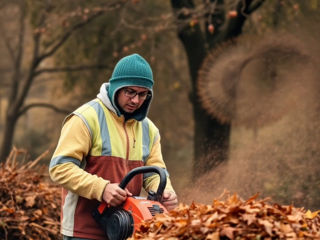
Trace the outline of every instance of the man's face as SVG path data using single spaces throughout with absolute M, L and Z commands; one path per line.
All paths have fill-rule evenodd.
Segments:
M 129 86 L 130 87 L 125 87 L 119 90 L 119 93 L 117 98 L 118 104 L 123 111 L 128 113 L 132 113 L 141 107 L 141 106 L 145 100 L 149 97 L 149 93 L 148 89 L 143 87 Z

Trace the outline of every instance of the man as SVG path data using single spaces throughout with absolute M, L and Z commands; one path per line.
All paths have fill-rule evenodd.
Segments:
M 80 107 L 66 118 L 63 126 L 58 144 L 50 163 L 49 172 L 52 180 L 63 186 L 61 219 L 62 223 L 61 231 L 65 239 L 105 239 L 105 235 L 91 215 L 92 211 L 96 208 L 100 201 L 104 201 L 112 206 L 117 206 L 124 202 L 128 196 L 139 195 L 142 185 L 147 191 L 151 190 L 156 191 L 159 183 L 159 176 L 153 173 L 136 176 L 130 181 L 125 190 L 121 189 L 118 185 L 126 174 L 132 169 L 141 166 L 155 165 L 165 169 L 165 164 L 162 157 L 159 132 L 155 125 L 146 117 L 153 95 L 152 87 L 154 82 L 151 68 L 145 59 L 136 53 L 123 58 L 116 65 L 109 83 L 104 83 L 101 87 L 97 98 Z M 163 196 L 162 203 L 169 211 L 178 205 L 177 197 L 168 178 L 167 183 Z

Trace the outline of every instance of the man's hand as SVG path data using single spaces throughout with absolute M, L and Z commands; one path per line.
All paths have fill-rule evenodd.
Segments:
M 132 196 L 132 194 L 127 188 L 124 190 L 118 186 L 120 185 L 116 183 L 110 183 L 108 184 L 107 184 L 104 190 L 103 197 L 102 197 L 104 201 L 108 204 L 112 206 L 117 206 L 123 203 L 127 198 L 127 196 Z
M 162 203 L 166 208 L 169 211 L 175 208 L 176 206 L 177 208 L 178 202 L 177 196 L 174 192 L 170 191 L 164 191 L 161 202 L 162 202 Z

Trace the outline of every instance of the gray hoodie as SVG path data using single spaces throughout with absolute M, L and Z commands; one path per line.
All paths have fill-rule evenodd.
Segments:
M 110 99 L 108 95 L 108 91 L 109 83 L 103 83 L 100 88 L 100 92 L 96 95 L 103 103 L 108 109 L 115 113 L 119 116 L 124 115 L 120 109 L 118 107 L 115 101 Z M 153 97 L 153 93 L 151 91 L 151 97 L 145 100 L 141 107 L 132 114 L 125 116 L 127 120 L 132 118 L 138 120 L 136 121 L 141 121 L 147 116 L 150 106 Z M 126 87 L 128 86 L 124 86 L 122 87 Z

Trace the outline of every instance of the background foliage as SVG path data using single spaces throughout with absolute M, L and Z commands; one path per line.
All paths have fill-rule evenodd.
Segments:
M 18 42 L 19 24 L 15 16 L 20 14 L 15 4 L 25 3 L 26 25 L 21 76 L 26 76 L 35 44 L 34 39 L 35 34 L 42 34 L 40 50 L 46 50 L 77 23 L 85 22 L 95 14 L 99 15 L 73 33 L 54 55 L 41 63 L 38 69 L 48 69 L 36 78 L 28 94 L 26 105 L 42 100 L 70 111 L 96 95 L 100 85 L 110 77 L 114 65 L 121 57 L 137 51 L 150 62 L 155 76 L 155 96 L 149 116 L 160 129 L 164 156 L 176 188 L 182 201 L 194 200 L 209 201 L 225 188 L 250 196 L 258 191 L 285 203 L 294 203 L 318 209 L 320 200 L 318 171 L 319 141 L 318 105 L 314 104 L 318 96 L 318 71 L 310 65 L 304 68 L 287 61 L 290 57 L 283 58 L 281 46 L 289 46 L 289 50 L 305 56 L 315 64 L 319 61 L 319 49 L 313 46 L 317 45 L 319 27 L 315 24 L 319 19 L 318 0 L 302 1 L 267 1 L 245 21 L 241 38 L 216 45 L 212 50 L 206 45 L 208 55 L 206 68 L 200 69 L 207 80 L 202 85 L 207 91 L 205 95 L 195 91 L 192 85 L 187 53 L 176 33 L 183 26 L 187 26 L 190 34 L 198 27 L 207 34 L 218 34 L 220 23 L 215 21 L 211 28 L 202 7 L 202 1 L 194 1 L 195 11 L 201 18 L 187 18 L 183 21 L 177 21 L 169 1 L 109 1 L 107 5 L 102 1 L 30 1 L 2 1 L 1 6 L 1 31 L 13 45 Z M 211 75 L 210 71 L 225 76 L 230 70 L 236 69 L 233 64 L 222 59 L 237 58 L 242 64 L 249 55 L 271 60 L 273 65 L 255 58 L 235 75 L 240 79 L 235 100 L 237 112 L 232 112 L 236 118 L 229 122 L 231 129 L 228 159 L 208 173 L 190 177 L 194 171 L 194 162 L 200 161 L 194 154 L 194 130 L 198 123 L 194 121 L 191 99 L 192 94 L 205 101 L 207 97 L 216 98 L 220 93 L 209 84 L 218 83 L 218 74 Z M 62 120 L 66 116 L 44 108 L 34 108 L 19 118 L 13 144 L 27 148 L 33 158 L 48 149 L 52 152 L 58 139 Z M 7 100 L 10 84 L 15 68 L 10 65 L 8 46 L 2 41 L 0 47 L 2 55 L 0 74 L 0 132 L 4 132 L 6 111 L 13 103 Z M 224 1 L 226 3 L 219 13 L 224 14 L 222 19 L 229 20 L 239 1 Z M 264 56 L 264 46 L 273 46 L 277 43 L 281 48 L 275 48 L 280 55 Z M 215 160 L 214 155 L 206 154 L 203 161 L 209 165 Z M 247 122 L 247 126 L 235 123 L 251 117 L 251 122 Z M 219 120 L 219 114 L 208 110 L 208 114 Z M 185 188 L 191 186 L 194 181 L 198 185 L 189 192 Z M 264 125 L 257 124 L 258 119 L 267 119 Z M 286 80 L 287 85 L 281 85 L 280 79 Z M 264 105 L 270 99 L 274 100 L 271 105 Z M 273 115 L 281 116 L 275 119 L 269 117 Z M 276 112 L 269 109 L 281 109 Z M 49 157 L 43 161 L 49 163 Z M 217 56 L 209 61 L 210 56 Z M 257 103 L 253 108 L 250 103 Z M 213 129 L 208 125 L 208 131 Z M 227 75 L 225 83 L 229 81 Z

